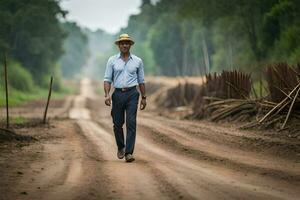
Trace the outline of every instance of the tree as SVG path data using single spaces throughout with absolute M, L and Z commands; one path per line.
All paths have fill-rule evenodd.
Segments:
M 66 12 L 59 7 L 58 1 L 54 0 L 1 0 L 0 5 L 0 22 L 1 26 L 0 31 L 0 51 L 5 52 L 20 63 L 31 72 L 37 84 L 45 84 L 44 79 L 46 75 L 55 71 L 55 65 L 57 61 L 62 54 L 62 45 L 65 35 L 60 25 L 59 19 L 65 16 Z
M 153 59 L 155 72 L 165 75 L 196 75 L 224 69 L 231 69 L 238 68 L 248 71 L 261 72 L 260 66 L 265 63 L 275 60 L 286 60 L 292 63 L 298 62 L 300 53 L 300 15 L 300 0 L 209 0 L 175 0 L 171 1 L 167 0 L 161 0 L 154 5 L 150 4 L 149 1 L 143 1 L 141 9 L 141 13 L 130 17 L 128 25 L 124 30 L 134 35 L 137 42 L 136 46 L 139 52 L 150 52 L 148 60 Z M 138 45 L 145 43 L 148 45 Z

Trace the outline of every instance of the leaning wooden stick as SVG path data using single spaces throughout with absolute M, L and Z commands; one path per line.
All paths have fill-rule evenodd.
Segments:
M 4 54 L 4 70 L 5 82 L 6 98 L 6 112 L 7 122 L 6 127 L 8 130 L 9 126 L 9 115 L 8 100 L 8 85 L 7 70 L 7 61 L 6 54 Z
M 295 95 L 290 107 L 287 115 L 284 122 L 281 127 L 282 130 L 285 126 L 291 113 L 292 109 L 297 98 L 299 94 L 300 88 L 300 87 L 299 87 L 296 93 L 296 95 Z
M 49 89 L 48 97 L 46 106 L 44 114 L 43 123 L 46 123 L 46 120 L 48 108 L 51 96 L 52 90 L 53 77 L 51 76 L 50 84 Z
M 300 82 L 289 94 L 289 95 L 274 107 L 272 107 L 274 108 L 270 110 L 263 118 L 259 120 L 259 123 L 262 123 L 268 116 L 274 112 L 274 110 L 275 110 L 283 104 L 290 98 L 291 98 L 291 96 L 300 86 Z

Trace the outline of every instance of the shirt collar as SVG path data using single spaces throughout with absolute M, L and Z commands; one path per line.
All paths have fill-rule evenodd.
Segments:
M 119 58 L 121 58 L 121 53 L 119 52 L 117 56 Z M 132 59 L 132 56 L 130 52 L 129 54 L 129 58 Z

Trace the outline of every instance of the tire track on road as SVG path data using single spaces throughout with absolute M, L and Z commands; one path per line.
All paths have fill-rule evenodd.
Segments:
M 155 180 L 149 171 L 150 170 L 147 166 L 145 160 L 139 158 L 136 162 L 128 164 L 123 161 L 117 160 L 116 155 L 116 150 L 117 150 L 113 136 L 90 119 L 90 114 L 89 110 L 85 108 L 86 99 L 92 96 L 93 91 L 88 80 L 82 80 L 81 96 L 76 97 L 73 108 L 70 113 L 70 115 L 73 119 L 77 119 L 77 122 L 83 133 L 94 145 L 98 147 L 99 152 L 103 157 L 103 162 L 101 162 L 102 173 L 108 177 L 108 181 L 112 191 L 113 191 L 112 198 L 139 199 L 169 199 L 168 194 L 166 195 L 160 192 L 160 187 L 164 186 Z
M 112 130 L 110 127 L 111 121 L 109 109 L 100 110 L 101 117 L 97 123 L 91 119 L 91 114 L 89 110 L 85 108 L 85 103 L 93 91 L 88 81 L 82 81 L 82 89 L 81 98 L 85 100 L 78 104 L 77 121 L 82 131 L 86 136 L 98 149 L 104 160 L 100 163 L 102 166 L 102 171 L 108 178 L 108 188 L 113 188 L 114 192 L 111 196 L 112 198 L 135 199 L 151 199 L 155 198 L 164 199 L 260 199 L 296 199 L 297 195 L 299 194 L 295 188 L 288 184 L 289 188 L 285 189 L 277 189 L 286 185 L 282 182 L 278 183 L 260 176 L 254 176 L 244 177 L 244 171 L 235 172 L 227 169 L 220 165 L 215 167 L 196 159 L 177 153 L 168 146 L 157 144 L 146 135 L 151 133 L 145 128 L 140 130 L 148 133 L 144 134 L 137 134 L 136 155 L 136 162 L 128 164 L 123 161 L 117 160 L 116 155 L 117 150 Z M 83 118 L 80 117 L 80 113 L 83 113 Z M 150 122 L 151 126 L 156 125 Z M 142 127 L 138 127 L 138 131 Z

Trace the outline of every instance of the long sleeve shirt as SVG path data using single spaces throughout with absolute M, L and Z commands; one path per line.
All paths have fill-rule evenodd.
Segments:
M 144 77 L 144 68 L 143 64 L 142 59 L 132 54 L 131 53 L 127 61 L 125 61 L 121 58 L 121 54 L 120 53 L 118 54 L 110 57 L 108 60 L 106 67 L 105 73 L 104 80 L 113 84 L 115 88 L 125 88 L 132 87 L 145 82 Z

